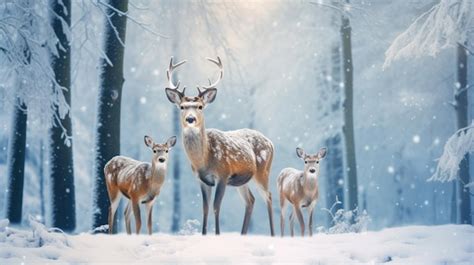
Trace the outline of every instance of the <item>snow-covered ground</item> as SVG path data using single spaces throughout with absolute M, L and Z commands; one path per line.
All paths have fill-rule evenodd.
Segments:
M 216 236 L 155 234 L 151 236 L 145 235 L 129 235 L 121 234 L 112 236 L 101 234 L 96 235 L 86 234 L 72 235 L 50 232 L 41 224 L 34 222 L 30 223 L 31 229 L 17 229 L 6 227 L 7 222 L 4 220 L 0 222 L 0 264 L 55 264 L 59 263 L 78 264 L 98 264 L 109 263 L 140 264 L 148 263 L 159 264 L 352 264 L 377 264 L 381 263 L 398 264 L 474 264 L 474 227 L 468 225 L 412 226 L 386 229 L 376 232 L 337 234 L 317 234 L 311 238 L 286 238 L 250 235 L 243 236 L 233 233 Z

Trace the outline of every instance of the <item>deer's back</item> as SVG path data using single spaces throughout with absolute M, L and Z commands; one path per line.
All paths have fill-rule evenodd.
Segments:
M 277 179 L 278 190 L 282 193 L 286 195 L 286 197 L 290 197 L 295 194 L 301 192 L 301 191 L 303 187 L 302 185 L 303 171 L 295 169 L 296 168 L 284 168 L 280 173 Z
M 209 140 L 209 145 L 211 157 L 209 158 L 211 163 L 216 166 L 218 171 L 226 169 L 224 170 L 230 171 L 223 174 L 248 174 L 252 175 L 255 171 L 271 163 L 273 156 L 273 145 L 271 141 L 258 131 L 247 129 L 243 129 L 231 131 L 222 131 L 214 129 L 209 129 L 205 131 Z
M 151 167 L 150 163 L 138 161 L 127 157 L 121 156 L 115 156 L 107 163 L 104 170 L 106 179 L 110 184 L 117 186 L 122 193 L 127 197 L 130 197 L 130 193 L 133 191 L 138 192 L 145 187 L 146 182 L 148 181 L 147 177 L 150 176 Z

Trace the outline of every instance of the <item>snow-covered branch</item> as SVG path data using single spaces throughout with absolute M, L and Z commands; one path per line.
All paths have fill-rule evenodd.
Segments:
M 457 179 L 457 174 L 459 170 L 459 166 L 465 155 L 474 151 L 474 120 L 471 125 L 467 127 L 463 128 L 459 130 L 453 135 L 449 138 L 444 147 L 443 153 L 438 162 L 437 168 L 434 174 L 428 181 L 442 181 L 440 182 L 451 181 Z
M 55 121 L 54 113 L 57 108 L 61 116 L 65 116 L 69 111 L 69 106 L 66 102 L 62 92 L 63 88 L 56 81 L 50 62 L 50 55 L 57 55 L 57 38 L 50 24 L 48 1 L 44 0 L 37 1 L 24 0 L 20 1 L 11 1 L 0 5 L 0 77 L 6 85 L 0 88 L 5 95 L 3 99 L 8 102 L 19 106 L 26 105 L 32 120 L 38 120 L 38 124 L 47 128 L 53 126 Z
M 396 38 L 388 49 L 385 54 L 385 62 L 383 68 L 387 67 L 394 61 L 403 58 L 417 58 L 426 55 L 435 56 L 442 50 L 446 48 L 453 47 L 458 44 L 465 44 L 468 40 L 468 31 L 474 24 L 474 2 L 471 0 L 441 0 L 438 4 L 434 5 L 431 9 L 421 15 L 402 33 Z

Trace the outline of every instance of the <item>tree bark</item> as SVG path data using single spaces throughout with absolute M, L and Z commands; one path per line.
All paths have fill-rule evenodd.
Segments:
M 51 197 L 52 205 L 52 226 L 57 227 L 65 231 L 73 231 L 76 225 L 75 212 L 75 202 L 72 139 L 64 139 L 63 133 L 70 137 L 72 136 L 72 128 L 70 112 L 63 118 L 60 117 L 59 109 L 55 109 L 56 123 L 50 130 L 50 158 L 51 170 L 50 168 L 52 193 Z M 58 50 L 58 56 L 52 56 L 52 68 L 54 72 L 56 81 L 65 90 L 62 90 L 66 103 L 71 107 L 71 56 L 70 52 L 71 46 L 65 31 L 70 29 L 71 19 L 71 0 L 53 0 L 51 3 L 51 21 L 54 31 L 58 38 L 57 48 Z
M 128 0 L 111 0 L 107 2 L 112 8 L 106 7 L 106 14 L 111 17 L 109 22 L 104 18 L 105 23 L 104 50 L 105 54 L 110 61 L 110 65 L 104 57 L 100 61 L 100 78 L 96 132 L 96 144 L 94 170 L 95 185 L 94 196 L 93 228 L 95 228 L 108 223 L 108 209 L 110 204 L 105 182 L 104 169 L 105 164 L 113 157 L 120 154 L 120 126 L 121 106 L 122 88 L 124 83 L 123 68 L 127 17 L 122 14 L 118 14 L 116 10 L 126 13 L 128 9 Z
M 11 131 L 9 143 L 7 162 L 7 171 L 8 181 L 6 193 L 6 204 L 5 208 L 6 214 L 6 218 L 13 224 L 21 224 L 22 218 L 22 210 L 24 179 L 25 153 L 27 126 L 27 116 L 26 105 L 16 102 L 14 107 Z
M 350 210 L 357 208 L 358 204 L 357 166 L 356 161 L 355 141 L 354 136 L 353 111 L 353 67 L 352 58 L 351 35 L 351 29 L 349 17 L 342 15 L 341 33 L 342 41 L 343 74 L 344 78 L 344 90 L 345 96 L 343 104 L 344 112 L 344 119 L 343 134 L 346 148 L 345 153 L 346 159 L 347 181 L 346 179 L 347 194 L 346 207 Z M 349 4 L 349 0 L 345 1 Z
M 175 233 L 179 232 L 180 227 L 182 206 L 181 195 L 181 180 L 180 176 L 181 172 L 181 155 L 178 149 L 175 149 L 172 154 L 173 164 L 173 172 L 172 170 L 173 178 L 173 203 L 172 218 L 171 231 Z M 172 25 L 174 36 L 172 42 L 172 48 L 175 58 L 179 61 L 178 57 L 179 51 L 180 32 L 178 22 Z M 173 108 L 172 122 L 173 130 L 173 135 L 181 135 L 180 122 L 180 112 L 177 108 Z M 177 13 L 181 10 L 182 6 L 178 0 L 173 4 L 173 8 Z M 176 76 L 173 76 L 173 82 L 176 83 Z
M 180 168 L 180 154 L 178 150 L 174 150 L 173 153 L 173 208 L 172 225 L 171 229 L 173 233 L 178 232 L 180 228 L 181 214 L 181 191 Z M 180 127 L 179 123 L 180 119 L 180 114 L 178 108 L 173 108 L 173 135 L 180 135 Z
M 326 195 L 326 208 L 330 209 L 336 201 L 336 198 L 343 203 L 335 206 L 334 209 L 336 211 L 344 208 L 344 186 L 340 184 L 344 179 L 344 167 L 343 144 L 341 134 L 338 130 L 336 134 L 326 140 L 326 146 L 328 149 L 325 165 L 328 178 L 325 178 L 327 190 Z M 331 50 L 331 82 L 329 82 L 330 89 L 330 93 L 333 93 L 340 96 L 343 88 L 339 85 L 342 81 L 341 50 L 341 42 L 335 41 Z M 338 99 L 332 103 L 330 111 L 332 113 L 340 113 L 341 109 L 341 102 L 338 97 L 334 97 Z M 333 26 L 339 26 L 340 24 L 338 15 L 333 15 L 332 22 Z M 328 216 L 328 225 L 333 222 L 331 216 Z
M 455 89 L 455 105 L 457 125 L 457 129 L 466 128 L 469 124 L 469 114 L 467 74 L 468 65 L 467 58 L 467 51 L 463 45 L 458 44 L 457 49 L 457 79 L 456 77 L 457 83 Z M 471 207 L 469 189 L 464 187 L 465 184 L 470 183 L 469 156 L 469 152 L 460 163 L 459 178 L 457 192 L 458 192 L 457 199 L 459 210 L 459 223 L 464 224 L 472 224 Z

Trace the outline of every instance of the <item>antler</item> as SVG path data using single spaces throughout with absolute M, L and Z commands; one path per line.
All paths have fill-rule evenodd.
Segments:
M 184 60 L 175 64 L 173 64 L 173 57 L 171 57 L 169 66 L 166 73 L 167 73 L 168 83 L 168 88 L 176 91 L 177 92 L 183 97 L 186 88 L 184 87 L 182 92 L 178 90 L 179 88 L 180 82 L 179 79 L 176 85 L 175 85 L 172 80 L 172 75 L 174 70 L 178 67 L 187 62 L 188 61 Z
M 219 56 L 217 56 L 217 60 L 210 58 L 205 58 L 209 61 L 217 65 L 218 66 L 220 71 L 218 79 L 213 83 L 209 80 L 209 85 L 207 86 L 200 86 L 205 90 L 203 91 L 202 92 L 198 86 L 197 89 L 199 93 L 199 95 L 203 95 L 201 94 L 206 90 L 211 88 L 215 88 L 220 81 L 222 80 L 223 76 L 223 66 L 221 60 Z

